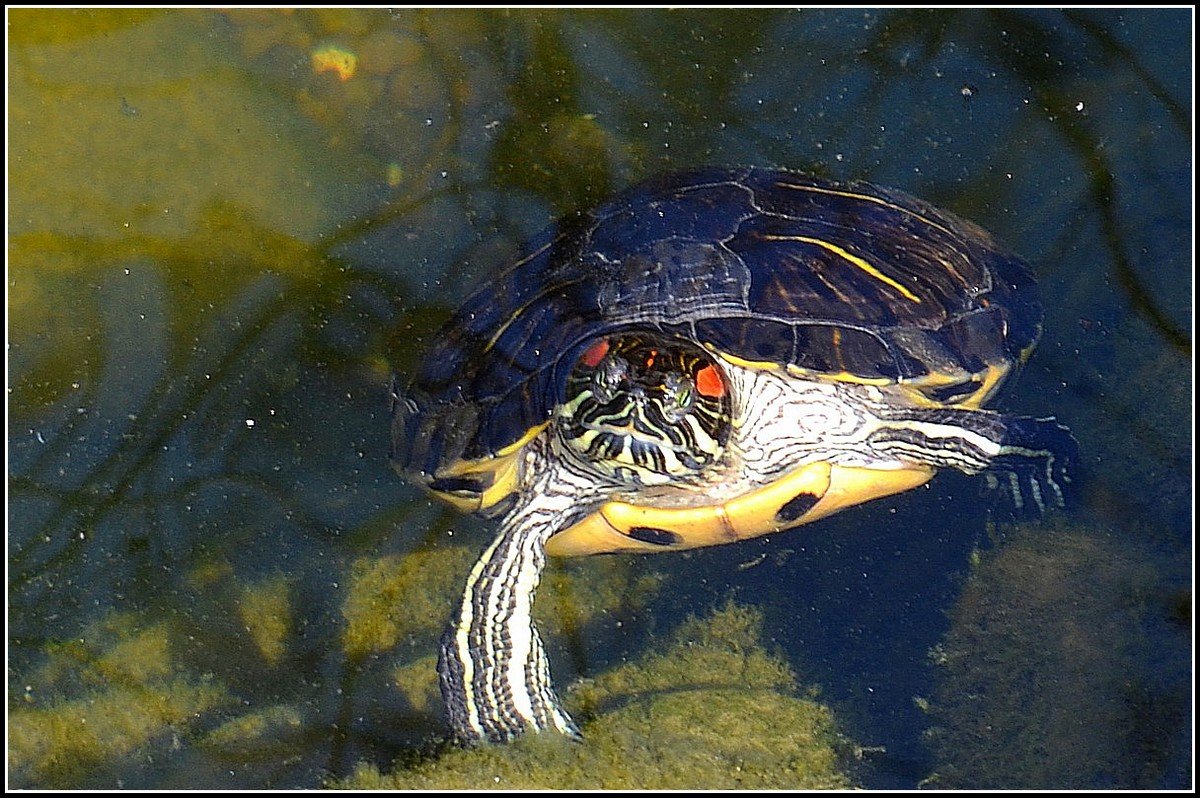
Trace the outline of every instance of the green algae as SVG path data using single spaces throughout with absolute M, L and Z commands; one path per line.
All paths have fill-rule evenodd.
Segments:
M 543 577 L 532 612 L 539 626 L 549 635 L 571 635 L 601 620 L 606 615 L 619 611 L 636 611 L 645 607 L 657 596 L 665 580 L 663 574 L 655 572 L 639 573 L 632 559 L 616 557 L 553 560 Z
M 468 573 L 480 553 L 472 547 L 452 547 L 395 555 L 357 558 L 351 566 L 347 594 L 341 609 L 343 619 L 342 644 L 345 655 L 355 663 L 369 656 L 387 654 L 398 662 L 391 672 L 390 684 L 415 711 L 436 716 L 442 713 L 436 678 L 436 653 L 439 638 L 459 600 Z M 591 558 L 584 561 L 554 561 L 545 575 L 533 609 L 537 622 L 548 640 L 601 635 L 611 615 L 634 612 L 646 607 L 657 594 L 665 578 L 660 573 L 639 573 L 633 561 L 626 558 Z
M 952 627 L 935 653 L 937 687 L 927 706 L 933 723 L 928 736 L 940 766 L 928 783 L 939 788 L 1070 789 L 1112 786 L 1146 788 L 1161 784 L 1173 738 L 1189 706 L 1186 672 L 1176 672 L 1172 689 L 1145 659 L 1152 639 L 1146 632 L 1170 611 L 1157 587 L 1160 577 L 1148 553 L 1116 537 L 1062 521 L 1019 530 L 1000 548 L 982 554 L 951 616 Z
M 839 767 L 838 751 L 842 744 L 827 706 L 796 695 L 796 681 L 787 664 L 767 654 L 761 646 L 761 614 L 730 604 L 705 619 L 691 619 L 680 627 L 662 651 L 612 669 L 567 694 L 567 704 L 584 718 L 585 741 L 580 745 L 554 734 L 528 735 L 509 745 L 456 749 L 411 768 L 385 775 L 369 764 L 361 764 L 352 776 L 332 786 L 355 789 L 688 789 L 842 788 L 852 784 Z
M 435 652 L 428 655 L 406 663 L 394 669 L 392 673 L 392 683 L 413 710 L 430 715 L 436 715 L 441 712 L 441 698 L 436 676 L 437 656 Z
M 677 690 L 682 684 L 688 689 L 746 687 L 765 690 L 792 690 L 795 686 L 795 678 L 787 663 L 768 654 L 760 645 L 762 615 L 757 611 L 730 603 L 707 619 L 689 618 L 672 635 L 672 643 L 663 653 L 650 653 L 638 662 L 617 666 L 572 690 L 572 701 L 592 711 L 637 695 L 650 695 Z
M 169 628 L 164 622 L 143 627 L 140 618 L 131 614 L 113 614 L 89 627 L 79 639 L 47 646 L 47 661 L 22 680 L 20 703 L 9 705 L 9 770 L 15 786 L 50 787 L 74 784 L 96 766 L 126 756 L 162 736 L 175 733 L 191 724 L 200 714 L 228 701 L 224 689 L 207 678 L 181 672 L 172 659 Z
M 288 705 L 277 705 L 241 715 L 231 719 L 199 738 L 198 743 L 215 752 L 234 759 L 240 759 L 251 749 L 258 751 L 291 750 L 291 738 L 301 731 L 306 720 L 305 715 L 298 708 Z
M 431 650 L 450 619 L 471 568 L 480 552 L 470 547 L 451 547 L 405 554 L 358 558 L 351 566 L 347 596 L 342 606 L 344 651 L 351 659 L 386 652 L 403 643 L 416 652 L 423 647 Z M 662 586 L 663 576 L 655 573 L 636 574 L 630 560 L 615 558 L 596 558 L 581 562 L 554 563 L 546 572 L 534 606 L 534 616 L 548 635 L 571 634 L 618 610 L 634 610 L 646 606 Z
M 292 629 L 290 594 L 290 579 L 284 575 L 277 575 L 243 588 L 238 606 L 239 616 L 262 656 L 271 665 L 277 665 L 284 654 L 288 637 Z
M 432 651 L 437 637 L 450 618 L 451 597 L 457 593 L 475 555 L 466 547 L 413 552 L 409 554 L 359 558 L 351 565 L 348 594 L 341 608 L 344 621 L 342 644 L 346 655 L 353 659 L 390 650 L 403 641 L 414 647 L 424 645 Z
M 14 233 L 35 229 L 104 237 L 118 242 L 131 234 L 170 237 L 187 232 L 216 196 L 244 208 L 271 227 L 311 241 L 340 217 L 338 200 L 350 200 L 344 174 L 328 161 L 310 157 L 320 145 L 270 86 L 230 68 L 229 53 L 211 33 L 211 13 L 182 11 L 133 17 L 111 10 L 80 14 L 28 10 L 13 19 L 13 34 L 24 40 L 53 25 L 62 33 L 50 47 L 30 43 L 11 64 L 12 144 L 16 159 L 10 186 L 13 202 L 23 210 L 12 218 Z

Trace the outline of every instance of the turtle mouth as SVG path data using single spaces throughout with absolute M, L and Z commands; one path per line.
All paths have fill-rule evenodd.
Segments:
M 711 466 L 716 459 L 714 454 L 694 450 L 688 447 L 671 445 L 659 438 L 652 438 L 623 429 L 600 426 L 584 426 L 578 435 L 565 435 L 568 446 L 593 468 L 621 481 L 641 485 L 658 485 L 697 476 Z
M 645 405 L 616 416 L 608 415 L 597 418 L 578 418 L 577 425 L 584 433 L 591 432 L 629 441 L 631 445 L 641 445 L 650 446 L 677 454 L 705 453 L 715 456 L 723 447 L 718 441 L 712 438 L 695 417 L 685 415 L 679 418 L 672 418 L 660 408 L 657 402 L 650 402 Z

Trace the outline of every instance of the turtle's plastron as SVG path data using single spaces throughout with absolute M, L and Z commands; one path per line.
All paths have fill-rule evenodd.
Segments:
M 547 553 L 562 556 L 621 551 L 644 552 L 687 549 L 723 544 L 781 531 L 823 518 L 846 507 L 918 487 L 932 478 L 933 469 L 918 467 L 889 470 L 848 468 L 821 462 L 806 465 L 768 485 L 725 503 L 687 508 L 665 508 L 610 501 L 582 521 L 553 536 L 547 544 Z

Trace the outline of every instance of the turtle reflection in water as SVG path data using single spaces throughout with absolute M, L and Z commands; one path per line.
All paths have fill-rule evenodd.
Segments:
M 1009 416 L 981 409 L 1033 349 L 1043 315 L 1031 270 L 978 227 L 903 193 L 862 183 L 839 184 L 776 169 L 698 170 L 652 178 L 593 210 L 568 215 L 531 243 L 526 255 L 464 303 L 442 331 L 412 383 L 393 387 L 393 463 L 400 472 L 462 509 L 499 516 L 499 533 L 475 566 L 442 643 L 438 668 L 450 724 L 459 740 L 507 741 L 527 730 L 553 729 L 577 738 L 579 730 L 557 697 L 531 609 L 547 553 L 664 552 L 726 543 L 796 527 L 859 503 L 921 486 L 941 467 L 999 479 L 1019 508 L 1037 511 L 1059 504 L 1077 451 L 1069 432 L 1051 420 Z

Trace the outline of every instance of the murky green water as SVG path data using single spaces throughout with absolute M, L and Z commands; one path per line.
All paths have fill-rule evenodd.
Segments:
M 554 785 L 669 784 L 667 761 L 697 786 L 752 786 L 1179 787 L 1191 784 L 1192 437 L 1191 13 L 1184 9 L 1129 12 L 970 11 L 240 12 L 12 10 L 9 15 L 9 774 L 13 787 L 312 787 L 351 775 L 377 786 L 411 771 L 485 787 L 511 771 Z M 1078 435 L 1089 471 L 1073 513 L 1024 526 L 989 526 L 973 480 L 942 475 L 931 486 L 776 537 L 682 556 L 584 559 L 552 570 L 539 601 L 557 679 L 592 719 L 584 747 L 492 751 L 484 764 L 436 755 L 442 720 L 432 678 L 436 638 L 488 528 L 421 497 L 388 469 L 386 383 L 391 369 L 409 370 L 448 311 L 556 213 L 596 201 L 652 172 L 700 164 L 771 164 L 901 187 L 981 223 L 1035 264 L 1049 313 L 1042 345 L 1002 407 L 1064 420 Z

